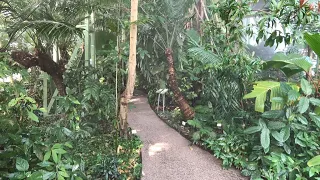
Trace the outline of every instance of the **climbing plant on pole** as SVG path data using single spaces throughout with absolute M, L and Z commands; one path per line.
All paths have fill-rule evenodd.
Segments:
M 119 123 L 120 131 L 120 135 L 126 138 L 128 137 L 128 131 L 127 133 L 128 125 L 127 119 L 128 109 L 128 105 L 129 101 L 133 95 L 134 88 L 136 75 L 136 57 L 137 35 L 137 26 L 136 22 L 138 18 L 138 0 L 131 0 L 131 14 L 130 23 L 131 21 L 130 30 L 130 48 L 128 66 L 128 74 L 126 87 L 125 91 L 121 94 L 120 103 Z

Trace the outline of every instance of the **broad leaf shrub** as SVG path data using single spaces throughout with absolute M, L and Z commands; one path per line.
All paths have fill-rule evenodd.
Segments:
M 45 116 L 46 111 L 40 107 L 38 102 L 29 96 L 27 86 L 29 82 L 28 73 L 24 70 L 9 64 L 7 57 L 0 60 L 0 79 L 6 78 L 11 76 L 15 73 L 19 73 L 23 75 L 22 81 L 0 82 L 0 98 L 1 102 L 0 107 L 0 179 L 20 179 L 35 180 L 39 179 L 43 180 L 56 179 L 60 180 L 103 179 L 132 179 L 139 178 L 141 170 L 140 154 L 141 142 L 137 137 L 127 140 L 118 137 L 116 130 L 113 125 L 115 120 L 115 114 L 113 105 L 115 101 L 113 87 L 98 79 L 88 78 L 84 78 L 80 81 L 68 82 L 67 96 L 63 97 L 57 97 L 57 108 L 53 109 L 58 113 L 49 116 Z M 76 72 L 72 71 L 66 76 L 70 78 Z M 78 85 L 83 82 L 83 86 Z M 95 71 L 99 78 L 100 75 Z
M 243 124 L 237 123 L 233 125 L 221 124 L 224 128 L 223 133 L 216 136 L 212 136 L 201 134 L 208 127 L 205 127 L 203 121 L 195 120 L 189 121 L 190 125 L 196 127 L 199 135 L 196 141 L 200 141 L 202 144 L 213 152 L 215 156 L 223 160 L 223 166 L 226 167 L 233 165 L 242 170 L 242 174 L 253 179 L 315 179 L 319 174 L 320 170 L 318 154 L 320 146 L 320 138 L 319 134 L 320 126 L 320 115 L 318 110 L 320 106 L 320 99 L 313 98 L 313 87 L 307 80 L 303 79 L 298 84 L 279 82 L 279 91 L 271 98 L 270 92 L 266 94 L 270 101 L 280 103 L 277 109 L 271 110 L 272 105 L 267 103 L 266 111 L 257 116 L 250 116 Z M 247 95 L 257 94 L 257 88 Z M 261 88 L 261 93 L 265 93 L 265 89 Z M 232 127 L 232 132 L 229 127 Z

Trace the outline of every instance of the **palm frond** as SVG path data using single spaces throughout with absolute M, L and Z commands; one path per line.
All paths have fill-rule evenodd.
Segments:
M 78 36 L 82 36 L 83 29 L 79 28 L 74 25 L 65 22 L 49 21 L 45 20 L 43 21 L 25 21 L 16 23 L 12 26 L 10 26 L 10 30 L 8 32 L 9 36 L 12 37 L 16 37 L 19 32 L 23 32 L 28 29 L 32 29 L 35 30 L 38 35 L 39 36 L 46 37 L 54 41 L 56 40 L 63 39 L 67 39 L 67 38 L 75 35 Z
M 204 84 L 204 97 L 205 95 L 207 100 L 208 98 L 212 104 L 213 105 L 216 118 L 223 118 L 228 117 L 234 112 L 238 111 L 240 108 L 240 103 L 242 98 L 241 91 L 241 82 L 237 81 L 237 79 L 232 77 L 226 76 L 220 76 L 219 72 L 216 72 L 214 76 L 209 77 L 206 81 L 207 82 L 212 82 Z
M 205 64 L 216 63 L 221 62 L 221 58 L 213 53 L 213 52 L 207 50 L 202 47 L 192 47 L 188 49 L 189 56 L 196 59 L 200 60 L 201 62 Z
M 186 34 L 188 38 L 188 47 L 189 45 L 188 53 L 190 57 L 200 60 L 202 63 L 206 64 L 213 63 L 217 63 L 222 61 L 220 57 L 209 50 L 207 50 L 199 44 L 200 38 L 196 31 L 192 30 L 191 30 L 186 33 Z

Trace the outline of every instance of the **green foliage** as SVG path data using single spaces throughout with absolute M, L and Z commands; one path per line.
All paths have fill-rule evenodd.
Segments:
M 223 163 L 223 167 L 226 168 L 231 167 L 231 165 L 235 165 L 237 167 L 242 167 L 244 166 L 246 162 L 244 158 L 247 154 L 248 142 L 248 138 L 245 136 L 234 135 L 237 133 L 233 133 L 229 134 L 224 134 L 220 136 L 217 137 L 217 139 L 213 138 L 209 138 L 204 140 L 204 143 L 206 147 L 212 151 L 217 158 L 222 159 Z
M 268 5 L 268 11 L 263 10 L 258 12 L 261 17 L 258 23 L 258 28 L 259 30 L 257 38 L 258 43 L 261 39 L 265 40 L 265 46 L 270 46 L 270 47 L 284 43 L 288 45 L 302 40 L 302 33 L 307 32 L 316 32 L 319 25 L 316 23 L 312 23 L 320 19 L 317 11 L 314 7 L 314 1 L 298 1 L 301 2 L 286 0 L 281 1 L 271 1 Z M 279 25 L 281 23 L 281 29 L 276 29 Z
M 267 101 L 267 94 L 270 90 L 270 99 L 271 101 L 274 97 L 278 97 L 280 94 L 280 84 L 279 82 L 265 81 L 259 81 L 255 84 L 253 88 L 254 88 L 252 92 L 244 96 L 244 99 L 255 98 L 256 98 L 255 103 L 255 110 L 259 112 L 264 112 L 265 104 L 266 99 Z M 281 105 L 279 108 L 280 103 L 273 101 L 272 104 L 272 110 L 281 109 Z
M 189 125 L 195 129 L 196 129 L 195 133 L 194 131 L 192 136 L 193 142 L 194 143 L 199 142 L 201 139 L 211 137 L 211 138 L 216 136 L 216 134 L 212 132 L 212 128 L 210 128 L 206 126 L 204 126 L 204 123 L 197 119 L 193 119 L 195 120 L 189 120 L 187 121 L 188 125 Z
M 318 45 L 319 45 L 320 41 L 320 34 L 313 34 L 305 33 L 304 36 L 304 38 L 306 42 L 315 53 L 319 56 L 320 56 L 320 49 Z
M 274 178 L 273 173 L 279 173 L 283 170 L 288 168 L 290 169 L 281 175 L 285 178 L 292 177 L 313 177 L 318 171 L 315 169 L 304 169 L 304 171 L 295 171 L 293 167 L 299 166 L 303 170 L 303 164 L 306 163 L 306 159 L 310 158 L 314 155 L 314 151 L 308 150 L 305 153 L 307 147 L 314 150 L 319 148 L 316 132 L 319 128 L 319 120 L 318 116 L 311 112 L 317 104 L 317 99 L 308 97 L 312 94 L 312 89 L 310 83 L 302 78 L 301 83 L 301 89 L 304 95 L 307 96 L 300 95 L 296 98 L 288 98 L 292 94 L 290 88 L 282 88 L 281 98 L 283 99 L 283 111 L 269 111 L 262 114 L 262 117 L 269 119 L 274 119 L 278 121 L 272 121 L 268 120 L 267 126 L 260 120 L 259 126 L 253 126 L 248 128 L 243 132 L 248 133 L 255 133 L 261 131 L 260 141 L 265 153 L 271 152 L 271 155 L 265 157 L 267 161 L 264 163 L 267 163 L 270 170 L 265 170 L 261 171 L 261 175 L 266 178 Z M 287 154 L 282 153 L 278 154 L 276 146 L 283 147 L 283 151 Z M 280 167 L 275 164 L 279 162 L 279 157 L 284 165 Z M 295 142 L 295 150 L 290 147 L 292 142 Z M 270 139 L 269 133 L 274 138 Z M 313 122 L 310 124 L 310 119 Z M 304 175 L 308 173 L 308 176 Z
M 309 167 L 311 167 L 315 166 L 320 165 L 320 155 L 316 156 L 309 160 L 307 164 L 308 164 Z
M 82 73 L 82 70 L 72 69 L 65 74 L 68 87 L 66 96 L 56 98 L 57 103 L 56 114 L 45 116 L 45 110 L 40 107 L 41 103 L 29 96 L 29 74 L 17 67 L 13 66 L 4 59 L 0 62 L 2 66 L 0 68 L 0 79 L 9 77 L 16 72 L 20 73 L 23 77 L 20 82 L 15 80 L 11 82 L 0 82 L 1 99 L 0 110 L 0 178 L 9 179 L 29 179 L 33 180 L 40 179 L 74 179 L 78 180 L 85 179 L 122 179 L 135 178 L 140 176 L 141 169 L 140 154 L 141 142 L 137 137 L 127 140 L 119 138 L 116 129 L 116 114 L 114 106 L 115 102 L 115 74 L 111 75 L 107 74 L 116 72 L 114 58 L 108 57 L 99 62 L 106 63 L 101 69 L 88 69 L 88 73 L 95 74 L 98 78 Z
M 310 69 L 312 65 L 312 64 L 305 59 L 307 58 L 303 56 L 298 54 L 292 54 L 286 55 L 281 53 L 277 53 L 273 58 L 271 61 L 268 61 L 264 63 L 264 69 L 274 68 L 279 69 L 285 74 L 288 78 L 298 73 L 303 72 L 308 72 Z
M 204 137 L 198 138 L 198 141 L 202 141 L 209 149 L 213 150 L 214 155 L 223 160 L 224 168 L 233 165 L 242 169 L 242 174 L 251 177 L 251 179 L 275 179 L 279 178 L 284 179 L 296 178 L 305 179 L 313 179 L 319 172 L 318 159 L 317 157 L 309 161 L 311 158 L 315 157 L 320 147 L 319 134 L 318 136 L 320 117 L 312 112 L 318 105 L 318 99 L 313 97 L 310 83 L 302 79 L 300 84 L 296 85 L 292 83 L 280 83 L 278 96 L 273 97 L 280 103 L 282 108 L 278 110 L 272 110 L 266 111 L 259 116 L 261 117 L 250 116 L 245 125 L 245 130 L 243 124 L 238 123 L 232 124 L 230 133 L 225 126 L 222 134 L 218 134 L 214 137 Z M 199 130 L 206 127 L 202 124 L 195 121 L 189 123 Z M 301 87 L 301 93 L 298 92 L 298 86 Z M 306 168 L 307 161 L 310 167 Z M 292 91 L 295 91 L 294 98 Z
M 18 37 L 25 32 L 33 39 L 35 43 L 39 45 L 35 37 L 37 37 L 39 41 L 42 40 L 53 41 L 61 43 L 62 42 L 66 43 L 70 40 L 77 36 L 82 36 L 82 29 L 75 26 L 85 19 L 86 7 L 89 8 L 85 2 L 81 1 L 75 2 L 61 1 L 57 2 L 50 0 L 32 1 L 34 0 L 28 2 L 24 1 L 18 1 L 14 0 L 12 1 L 6 1 L 2 2 L 1 10 L 2 13 L 6 12 L 8 14 L 5 15 L 7 28 L 6 30 L 11 39 L 12 40 Z

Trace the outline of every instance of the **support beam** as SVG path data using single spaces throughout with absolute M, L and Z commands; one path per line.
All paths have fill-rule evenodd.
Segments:
M 75 49 L 74 49 L 70 58 L 67 65 L 66 66 L 67 69 L 72 68 L 70 67 L 74 64 L 78 64 L 78 62 L 79 61 L 75 62 L 77 59 L 78 53 L 80 49 L 83 42 L 83 40 L 81 39 L 79 39 L 75 47 Z
M 42 73 L 43 81 L 43 108 L 47 109 L 45 110 L 48 111 L 48 74 L 44 72 Z M 46 112 L 43 114 L 47 115 L 48 113 Z
M 49 103 L 47 110 L 47 114 L 49 114 L 52 107 L 54 103 L 55 99 L 55 98 L 58 94 L 58 90 L 56 89 L 54 92 L 54 93 Z
M 85 28 L 84 32 L 85 36 L 85 66 L 89 66 L 90 56 L 90 19 L 89 17 L 85 19 Z
M 90 64 L 92 67 L 96 67 L 96 50 L 95 43 L 96 45 L 95 33 L 95 29 L 94 24 L 95 20 L 95 16 L 94 12 L 92 12 L 91 17 L 91 21 L 90 26 L 91 24 L 90 30 L 91 28 L 90 36 L 91 44 L 90 49 L 91 51 L 90 56 L 91 54 Z

